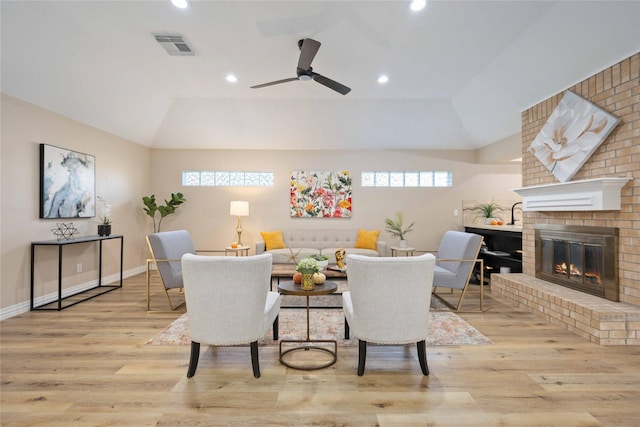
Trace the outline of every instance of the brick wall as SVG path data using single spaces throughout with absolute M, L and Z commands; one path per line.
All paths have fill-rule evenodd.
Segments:
M 523 224 L 523 272 L 534 276 L 534 234 L 533 225 L 537 223 L 616 227 L 620 228 L 618 265 L 621 301 L 640 306 L 640 52 L 630 57 L 567 89 L 588 100 L 621 119 L 618 125 L 570 181 L 574 181 L 609 176 L 631 176 L 635 178 L 622 189 L 621 211 L 575 212 L 525 212 Z M 522 112 L 523 187 L 559 182 L 536 157 L 527 150 L 530 145 L 565 93 L 562 92 Z

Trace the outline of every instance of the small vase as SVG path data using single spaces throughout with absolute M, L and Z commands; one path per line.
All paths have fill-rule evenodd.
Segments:
M 98 227 L 98 235 L 101 236 L 109 236 L 111 233 L 111 225 L 109 224 L 99 224 Z
M 400 240 L 399 243 L 399 247 L 404 248 L 408 247 L 408 244 L 406 240 Z
M 313 277 L 313 273 L 302 273 L 302 280 L 301 289 L 306 291 L 310 291 L 314 289 Z

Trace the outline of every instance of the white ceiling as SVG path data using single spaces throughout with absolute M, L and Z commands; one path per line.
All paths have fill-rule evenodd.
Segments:
M 640 1 L 430 1 L 422 12 L 412 14 L 406 1 L 193 1 L 185 11 L 173 7 L 168 0 L 144 1 L 1 1 L 2 68 L 1 87 L 3 92 L 141 144 L 159 148 L 326 149 L 474 149 L 519 133 L 521 111 L 640 50 Z M 296 81 L 260 89 L 249 89 L 253 85 L 294 76 L 299 54 L 297 40 L 310 37 L 323 43 L 312 65 L 317 72 L 353 88 L 345 97 L 315 82 Z M 158 32 L 183 34 L 199 55 L 191 57 L 170 57 L 150 34 Z M 387 73 L 391 81 L 382 87 L 375 81 L 380 73 Z M 235 73 L 240 80 L 233 85 L 224 80 L 227 73 Z

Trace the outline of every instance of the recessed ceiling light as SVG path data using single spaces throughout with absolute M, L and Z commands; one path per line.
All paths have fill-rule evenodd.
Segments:
M 410 9 L 415 12 L 415 11 L 419 11 L 423 9 L 426 5 L 426 0 L 412 0 L 410 4 Z
M 225 77 L 228 82 L 233 83 L 237 82 L 238 80 L 238 79 L 235 75 L 231 74 L 229 74 Z
M 515 158 L 510 160 L 510 161 L 515 162 L 522 162 L 522 157 L 518 157 L 520 158 Z
M 175 7 L 183 9 L 188 7 L 188 5 L 187 0 L 171 0 L 171 2 Z
M 388 82 L 389 80 L 388 76 L 386 75 L 382 75 L 378 77 L 377 82 L 381 84 L 384 84 Z

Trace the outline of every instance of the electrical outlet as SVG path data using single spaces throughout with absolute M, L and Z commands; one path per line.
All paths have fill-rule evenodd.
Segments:
M 77 266 L 77 273 L 82 273 L 83 269 L 83 267 L 82 263 L 78 263 Z
M 459 211 L 458 209 L 454 209 L 453 211 L 453 215 L 454 217 L 458 217 L 459 215 Z

